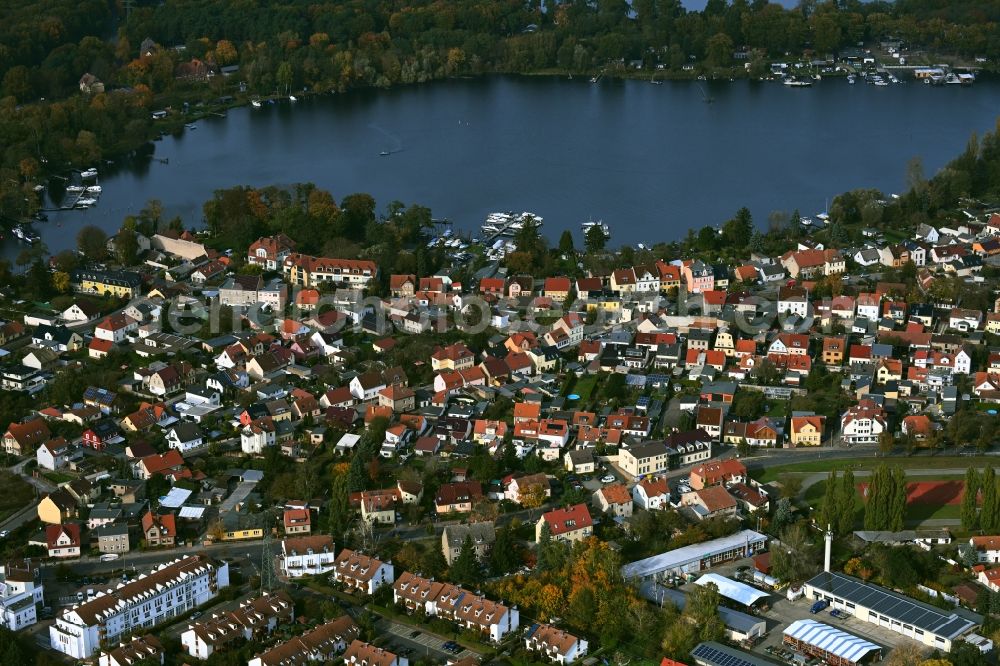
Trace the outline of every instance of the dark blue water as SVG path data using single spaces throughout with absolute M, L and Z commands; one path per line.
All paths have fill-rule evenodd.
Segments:
M 97 224 L 111 232 L 152 198 L 163 200 L 168 215 L 181 215 L 188 226 L 200 225 L 202 205 L 216 188 L 312 181 L 339 197 L 355 192 L 371 192 L 382 206 L 394 199 L 431 206 L 436 217 L 450 218 L 461 228 L 477 231 L 485 216 L 495 210 L 528 210 L 545 217 L 544 231 L 553 239 L 565 228 L 581 239 L 580 222 L 601 218 L 611 226 L 613 245 L 681 238 L 689 229 L 722 222 L 745 204 L 763 227 L 770 211 L 800 209 L 805 216 L 823 210 L 826 200 L 847 189 L 873 186 L 888 193 L 902 190 L 908 160 L 921 156 L 928 176 L 961 151 L 971 133 L 993 129 L 1000 104 L 1000 85 L 982 80 L 970 88 L 925 86 L 912 82 L 881 88 L 829 78 L 808 89 L 789 89 L 778 84 L 740 81 L 703 85 L 716 102 L 707 105 L 697 84 L 606 81 L 497 77 L 319 97 L 257 109 L 232 109 L 227 117 L 198 121 L 197 128 L 155 143 L 155 157 L 169 159 L 168 165 L 154 161 L 102 174 L 103 197 L 93 210 L 51 214 L 51 222 L 37 226 L 52 253 L 75 245 L 75 233 L 84 224 Z M 4 255 L 16 256 L 17 243 L 6 241 Z

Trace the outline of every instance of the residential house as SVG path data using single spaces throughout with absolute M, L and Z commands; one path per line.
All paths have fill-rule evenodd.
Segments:
M 58 558 L 79 557 L 81 552 L 81 541 L 80 526 L 74 523 L 66 523 L 62 524 L 51 524 L 46 526 L 45 533 L 48 555 L 49 557 Z
M 148 510 L 141 520 L 143 538 L 148 547 L 174 547 L 177 534 L 175 516 L 171 514 L 154 514 Z
M 693 491 L 709 487 L 728 483 L 743 482 L 747 481 L 747 470 L 745 465 L 737 459 L 732 458 L 724 460 L 704 463 L 693 468 L 690 473 L 688 482 Z
M 603 513 L 622 518 L 629 518 L 632 514 L 632 498 L 627 488 L 624 484 L 613 484 L 601 488 L 594 492 L 593 497 L 593 503 L 596 509 Z
M 817 446 L 821 445 L 825 424 L 825 416 L 811 414 L 809 415 L 793 415 L 790 422 L 790 435 L 789 442 L 793 447 L 802 446 Z
M 321 575 L 333 571 L 336 561 L 333 538 L 327 535 L 286 537 L 281 544 L 281 551 L 278 557 L 279 568 L 284 576 L 294 578 L 309 575 Z
M 441 540 L 443 554 L 449 566 L 458 558 L 467 539 L 471 541 L 477 559 L 481 562 L 485 562 L 496 540 L 495 524 L 491 521 L 483 521 L 463 524 L 446 525 L 443 531 Z
M 698 520 L 706 520 L 714 518 L 736 517 L 738 503 L 722 485 L 706 487 L 681 494 L 681 504 L 691 508 Z
M 586 656 L 588 651 L 588 642 L 552 625 L 544 624 L 533 624 L 525 634 L 525 646 L 527 650 L 540 653 L 544 658 L 559 664 L 568 664 Z
M 870 399 L 863 399 L 857 404 L 848 409 L 841 417 L 841 436 L 844 442 L 850 444 L 877 444 L 880 436 L 885 430 L 887 425 L 883 408 Z
M 346 587 L 370 595 L 383 585 L 392 585 L 394 580 L 393 567 L 391 562 L 384 563 L 376 558 L 344 548 L 338 555 L 333 567 L 333 578 Z
M 543 529 L 547 528 L 551 539 L 555 541 L 561 541 L 571 543 L 588 538 L 593 535 L 593 521 L 585 504 L 578 504 L 565 508 L 552 510 L 543 514 L 536 524 L 536 542 L 541 542 Z

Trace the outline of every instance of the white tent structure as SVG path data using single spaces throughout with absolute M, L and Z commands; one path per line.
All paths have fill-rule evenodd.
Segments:
M 717 587 L 720 595 L 747 607 L 751 606 L 763 599 L 767 599 L 770 595 L 753 587 L 730 579 L 715 573 L 707 573 L 694 582 L 701 587 L 711 583 Z
M 880 646 L 831 626 L 811 619 L 800 619 L 790 624 L 784 631 L 784 641 L 801 650 L 830 662 L 841 664 L 858 664 L 874 653 L 881 655 Z

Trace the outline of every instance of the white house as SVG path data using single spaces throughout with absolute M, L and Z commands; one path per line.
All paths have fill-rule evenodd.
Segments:
M 138 329 L 138 322 L 125 314 L 115 314 L 106 318 L 96 326 L 94 336 L 99 339 L 106 340 L 118 344 L 124 342 L 127 334 Z
M 884 413 L 881 407 L 871 400 L 865 399 L 849 409 L 841 417 L 842 438 L 844 442 L 851 444 L 877 444 L 880 436 L 887 426 Z
M 37 609 L 43 605 L 43 588 L 38 567 L 29 560 L 13 560 L 0 567 L 0 625 L 15 631 L 37 623 Z
M 36 451 L 36 457 L 38 466 L 53 471 L 60 469 L 65 466 L 68 462 L 71 450 L 71 446 L 64 438 L 56 438 L 42 443 Z
M 241 450 L 245 453 L 253 455 L 259 455 L 263 453 L 266 448 L 276 445 L 276 430 L 274 424 L 270 418 L 265 417 L 254 421 L 241 430 Z
M 663 509 L 669 506 L 670 493 L 666 478 L 660 477 L 646 477 L 639 481 L 632 489 L 632 498 L 634 503 L 642 509 L 651 510 Z
M 389 562 L 383 562 L 374 557 L 347 549 L 343 549 L 335 560 L 333 571 L 333 576 L 336 581 L 351 589 L 370 595 L 383 585 L 391 585 L 395 579 L 393 565 Z
M 336 560 L 333 538 L 326 535 L 311 535 L 283 539 L 281 546 L 281 553 L 279 557 L 279 566 L 284 576 L 291 578 L 309 575 L 319 575 L 327 573 L 333 570 Z
M 182 422 L 175 425 L 168 430 L 166 434 L 167 445 L 183 453 L 201 446 L 204 442 L 202 433 L 196 424 L 189 422 Z
M 588 650 L 588 642 L 551 625 L 545 624 L 535 624 L 525 633 L 525 647 L 529 650 L 538 652 L 550 661 L 561 664 L 568 664 L 585 656 Z

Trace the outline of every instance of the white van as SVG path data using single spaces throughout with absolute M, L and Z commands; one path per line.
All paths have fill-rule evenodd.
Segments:
M 115 553 L 109 553 L 107 554 L 102 554 L 99 559 L 103 562 L 107 562 L 116 560 L 119 558 L 119 554 Z

